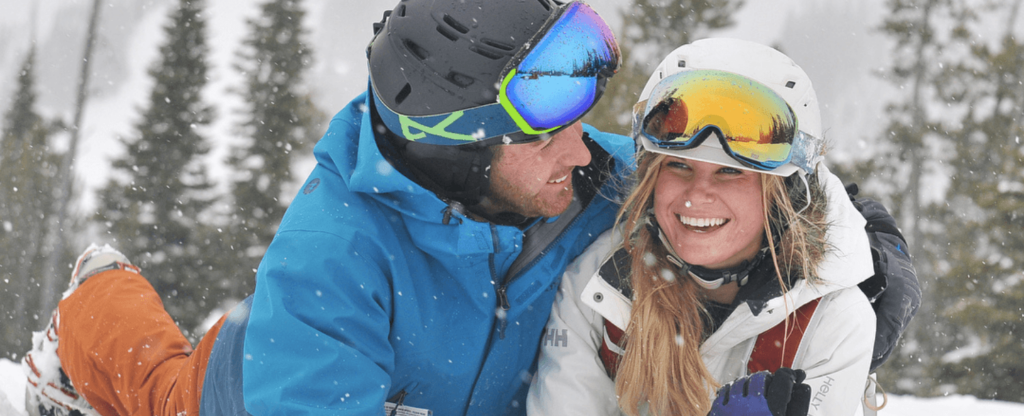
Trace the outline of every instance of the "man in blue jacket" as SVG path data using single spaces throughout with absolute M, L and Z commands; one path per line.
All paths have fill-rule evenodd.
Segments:
M 368 92 L 337 115 L 315 152 L 319 163 L 288 211 L 260 267 L 245 336 L 243 373 L 246 410 L 253 412 L 305 413 L 317 409 L 339 409 L 351 414 L 380 414 L 385 401 L 430 411 L 438 415 L 470 414 L 489 415 L 522 413 L 537 349 L 563 269 L 612 222 L 617 206 L 605 197 L 615 192 L 606 179 L 627 169 L 633 149 L 630 139 L 583 129 L 578 120 L 597 100 L 606 81 L 619 66 L 619 51 L 609 28 L 586 4 L 576 2 L 561 6 L 535 1 L 405 1 L 386 20 L 368 49 L 370 81 Z
M 526 1 L 405 0 L 375 28 L 376 37 L 367 49 L 370 77 L 368 89 L 337 114 L 313 152 L 318 163 L 289 208 L 258 269 L 255 293 L 223 318 L 193 350 L 163 310 L 157 295 L 124 257 L 109 247 L 94 247 L 84 253 L 72 276 L 73 291 L 62 301 L 51 324 L 25 359 L 30 381 L 29 405 L 42 413 L 253 414 L 379 414 L 399 406 L 404 414 L 469 415 L 522 414 L 538 348 L 561 275 L 568 264 L 614 222 L 617 182 L 629 172 L 634 148 L 630 138 L 600 132 L 578 121 L 595 104 L 620 61 L 619 50 L 607 25 L 586 4 Z
M 314 152 L 318 163 L 289 208 L 257 271 L 257 291 L 211 330 L 184 364 L 177 383 L 143 389 L 99 376 L 76 358 L 71 345 L 86 344 L 68 335 L 96 320 L 95 307 L 125 328 L 125 319 L 166 313 L 135 304 L 130 314 L 120 307 L 139 293 L 110 289 L 113 280 L 143 279 L 129 270 L 91 269 L 101 258 L 116 257 L 112 249 L 97 248 L 83 255 L 75 281 L 88 280 L 61 303 L 52 333 L 61 340 L 60 361 L 74 388 L 89 401 L 79 406 L 82 412 L 179 413 L 382 414 L 386 401 L 438 414 L 522 414 L 540 338 L 562 273 L 569 262 L 613 223 L 615 189 L 608 179 L 628 172 L 634 144 L 628 138 L 585 129 L 578 120 L 595 104 L 621 61 L 617 44 L 607 25 L 584 3 L 557 4 L 546 1 L 411 1 L 404 1 L 375 28 L 377 35 L 367 49 L 370 77 L 368 90 L 335 116 Z M 133 363 L 144 342 L 117 335 L 110 350 L 126 352 L 113 359 Z M 160 372 L 174 356 L 142 361 L 140 380 Z M 113 384 L 107 397 L 100 391 L 105 383 Z M 169 408 L 181 395 L 190 397 Z

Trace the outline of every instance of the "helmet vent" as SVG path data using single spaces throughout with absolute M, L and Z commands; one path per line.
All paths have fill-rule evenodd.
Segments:
M 399 17 L 404 17 L 405 15 L 406 6 L 404 5 L 399 5 L 395 10 L 394 14 Z
M 677 66 L 680 68 L 685 68 L 686 66 L 686 61 L 684 60 L 680 60 L 677 62 Z
M 483 38 L 485 39 L 481 39 L 481 42 L 486 45 L 499 49 L 506 51 L 510 51 L 514 50 L 515 46 L 504 42 L 498 41 L 491 39 Z
M 406 83 L 404 87 L 400 90 L 398 94 L 396 95 L 395 100 L 396 105 L 400 105 L 411 93 L 411 84 Z
M 424 60 L 429 56 L 429 52 L 425 49 L 412 41 L 407 39 L 403 42 L 406 48 L 420 60 Z
M 445 14 L 442 19 L 446 24 L 460 33 L 465 34 L 469 32 L 469 28 L 456 20 L 449 15 Z
M 471 85 L 475 80 L 470 76 L 453 71 L 451 71 L 446 78 L 447 79 L 454 84 L 462 88 L 465 88 Z
M 475 46 L 470 48 L 470 50 L 478 54 L 490 59 L 495 60 L 501 59 L 505 54 L 498 52 L 482 48 L 476 47 Z
M 546 10 L 550 11 L 552 8 L 551 4 L 547 1 L 549 0 L 539 0 L 539 2 Z
M 444 26 L 438 25 L 436 29 L 441 34 L 445 37 L 452 41 L 458 40 L 459 35 Z
M 788 81 L 785 85 L 786 87 L 791 89 L 795 87 L 796 83 L 793 81 Z

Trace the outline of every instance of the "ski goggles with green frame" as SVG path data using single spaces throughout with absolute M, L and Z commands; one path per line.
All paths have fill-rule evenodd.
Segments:
M 606 80 L 618 70 L 621 58 L 617 43 L 611 30 L 592 8 L 580 1 L 573 1 L 557 8 L 538 32 L 509 62 L 501 73 L 497 103 L 443 114 L 420 116 L 401 115 L 387 107 L 379 98 L 371 83 L 371 91 L 377 111 L 385 125 L 408 140 L 437 145 L 459 145 L 497 137 L 507 137 L 506 143 L 535 141 L 539 136 L 573 124 L 594 106 L 603 92 Z
M 634 138 L 643 137 L 659 148 L 667 150 L 684 150 L 698 148 L 713 132 L 717 136 L 724 152 L 743 167 L 758 171 L 780 174 L 776 170 L 788 163 L 807 173 L 812 173 L 821 156 L 822 140 L 799 130 L 799 124 L 795 113 L 786 101 L 769 87 L 746 77 L 726 71 L 697 69 L 680 72 L 664 78 L 653 88 L 649 100 L 636 104 L 634 118 L 638 122 L 634 127 Z

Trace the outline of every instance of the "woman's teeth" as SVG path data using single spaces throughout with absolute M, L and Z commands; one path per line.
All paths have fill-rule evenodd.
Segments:
M 721 218 L 695 218 L 683 216 L 679 216 L 680 221 L 683 225 L 700 228 L 720 226 L 727 222 L 727 219 Z

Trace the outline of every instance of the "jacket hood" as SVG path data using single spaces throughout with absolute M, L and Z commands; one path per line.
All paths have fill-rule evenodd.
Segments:
M 334 117 L 324 139 L 319 142 L 314 151 L 317 161 L 323 165 L 336 170 L 351 191 L 368 195 L 379 202 L 405 215 L 427 221 L 441 223 L 443 216 L 442 211 L 448 206 L 434 194 L 398 172 L 382 155 L 375 140 L 370 119 L 368 95 L 364 92 L 353 100 Z M 345 137 L 358 137 L 358 143 L 352 143 Z
M 793 296 L 814 296 L 810 300 L 838 290 L 855 286 L 873 275 L 874 269 L 869 240 L 865 232 L 866 220 L 853 205 L 841 181 L 826 168 L 823 164 L 819 164 L 818 171 L 819 178 L 823 180 L 828 202 L 827 220 L 830 226 L 826 238 L 829 249 L 819 265 L 817 274 L 821 277 L 821 282 L 813 284 L 800 280 L 790 291 Z M 806 295 L 801 294 L 806 290 L 810 292 Z

